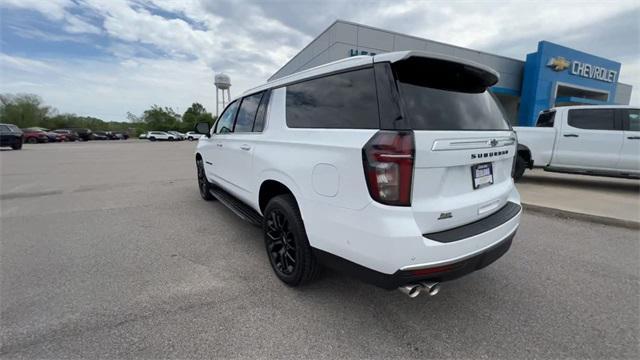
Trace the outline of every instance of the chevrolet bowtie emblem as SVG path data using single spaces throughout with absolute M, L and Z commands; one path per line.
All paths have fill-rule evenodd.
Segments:
M 492 147 L 496 147 L 498 145 L 498 141 L 496 139 L 492 139 L 490 142 L 490 144 Z
M 567 69 L 570 65 L 570 61 L 566 59 L 563 57 L 551 57 L 546 65 L 546 66 L 550 67 L 555 71 L 561 71 Z

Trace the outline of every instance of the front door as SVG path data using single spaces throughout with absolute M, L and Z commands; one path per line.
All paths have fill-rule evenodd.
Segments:
M 213 129 L 211 137 L 205 140 L 207 145 L 203 155 L 205 162 L 205 168 L 208 178 L 217 182 L 226 182 L 229 176 L 227 162 L 224 145 L 225 139 L 229 137 L 233 131 L 233 125 L 237 111 L 239 101 L 235 101 L 227 106 L 227 107 L 220 116 Z
M 623 141 L 623 132 L 621 126 L 616 120 L 616 109 L 571 109 L 563 115 L 568 118 L 563 120 L 562 125 L 559 131 L 557 143 L 552 162 L 553 166 L 567 168 L 602 170 L 614 170 L 618 162 Z

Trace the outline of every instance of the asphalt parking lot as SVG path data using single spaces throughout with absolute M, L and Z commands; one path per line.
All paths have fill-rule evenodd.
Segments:
M 527 213 L 511 250 L 491 267 L 444 285 L 439 296 L 411 299 L 397 291 L 383 291 L 327 270 L 317 283 L 301 289 L 287 288 L 273 275 L 265 253 L 260 230 L 245 223 L 219 203 L 201 201 L 197 188 L 193 158 L 194 142 L 171 143 L 130 141 L 26 145 L 22 151 L 0 151 L 1 249 L 0 328 L 1 358 L 328 358 L 637 358 L 639 354 L 640 239 L 636 230 Z

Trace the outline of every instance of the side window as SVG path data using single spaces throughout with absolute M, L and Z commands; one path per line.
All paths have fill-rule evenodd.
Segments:
M 318 78 L 286 86 L 286 123 L 289 128 L 337 128 L 368 129 L 379 128 L 379 121 L 375 82 L 372 67 Z
M 4 125 L 0 125 L 0 131 L 3 132 L 10 132 L 10 130 L 8 126 Z
M 233 124 L 237 110 L 238 106 L 238 101 L 235 101 L 227 107 L 225 111 L 221 114 L 220 119 L 216 122 L 215 133 L 218 134 L 222 134 L 231 133 L 233 128 Z
M 626 115 L 624 120 L 625 122 L 625 129 L 629 130 L 630 131 L 640 131 L 640 109 L 630 109 L 626 110 Z
M 264 128 L 266 117 L 267 109 L 270 97 L 271 92 L 267 91 L 263 96 L 257 111 L 256 117 L 253 128 L 253 132 L 262 132 Z
M 242 99 L 242 102 L 239 108 L 234 128 L 234 132 L 251 132 L 253 128 L 254 122 L 259 105 L 262 98 L 265 92 L 261 92 L 256 94 L 248 96 Z
M 541 113 L 540 112 L 536 125 L 536 127 L 553 127 L 554 125 L 555 111 L 546 111 Z
M 573 110 L 569 110 L 569 117 L 568 122 L 570 126 L 583 129 L 604 130 L 615 130 L 615 109 L 575 109 Z

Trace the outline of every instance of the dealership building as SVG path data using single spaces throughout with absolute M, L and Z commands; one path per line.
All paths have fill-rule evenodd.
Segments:
M 621 64 L 615 61 L 545 41 L 539 41 L 536 52 L 528 54 L 524 61 L 461 47 L 345 21 L 337 20 L 304 48 L 272 76 L 269 81 L 306 69 L 351 56 L 362 55 L 373 55 L 391 51 L 420 50 L 444 54 L 466 59 L 489 66 L 500 74 L 500 81 L 490 89 L 501 102 L 512 125 L 527 126 L 534 126 L 539 112 L 555 106 L 587 104 L 619 104 L 628 105 L 631 97 L 632 86 L 618 82 L 621 68 Z

